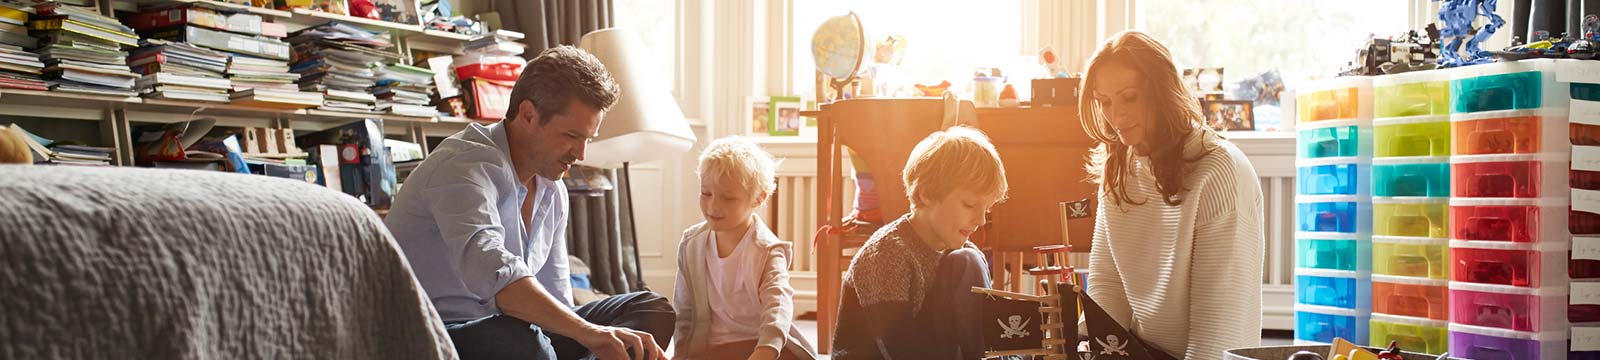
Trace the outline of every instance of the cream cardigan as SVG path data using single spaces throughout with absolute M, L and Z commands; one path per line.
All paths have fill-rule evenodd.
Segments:
M 1129 196 L 1143 205 L 1116 204 L 1103 188 L 1100 193 L 1087 282 L 1087 293 L 1111 315 L 1145 341 L 1178 358 L 1214 359 L 1230 348 L 1258 346 L 1260 337 L 1261 280 L 1263 261 L 1262 195 L 1255 171 L 1247 158 L 1231 143 L 1207 131 L 1197 130 L 1185 144 L 1185 154 L 1196 154 L 1203 149 L 1214 149 L 1192 165 L 1178 207 L 1163 203 L 1147 158 L 1139 157 L 1132 163 L 1134 176 L 1126 184 Z
M 757 293 L 748 294 L 760 297 L 766 308 L 762 315 L 763 323 L 758 331 L 757 344 L 789 352 L 802 359 L 813 359 L 817 357 L 814 348 L 793 324 L 793 289 L 789 282 L 788 270 L 791 244 L 778 239 L 757 216 L 752 215 L 751 227 L 755 228 L 754 245 L 760 250 L 755 263 L 748 264 L 747 276 L 758 277 Z M 676 343 L 674 359 L 699 359 L 711 346 L 708 339 L 713 315 L 708 296 L 712 296 L 706 256 L 716 256 L 715 248 L 708 245 L 707 237 L 713 232 L 702 222 L 686 230 L 679 244 L 678 273 L 673 301 L 677 316 L 674 336 Z

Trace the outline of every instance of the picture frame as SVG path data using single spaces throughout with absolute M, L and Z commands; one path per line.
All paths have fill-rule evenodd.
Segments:
M 417 0 L 370 0 L 373 4 L 376 10 L 379 20 L 410 25 L 421 25 L 420 19 L 418 15 L 420 10 Z
M 746 134 L 750 136 L 764 136 L 768 135 L 768 131 L 770 111 L 770 97 L 762 96 L 752 96 L 747 99 L 745 110 L 745 117 L 747 123 Z
M 804 101 L 799 96 L 773 96 L 769 98 L 767 134 L 771 136 L 798 136 L 805 125 L 805 120 L 800 114 L 804 107 Z
M 1253 101 L 1245 100 L 1203 100 L 1202 105 L 1202 110 L 1206 118 L 1206 124 L 1216 131 L 1255 131 L 1255 124 L 1253 110 Z

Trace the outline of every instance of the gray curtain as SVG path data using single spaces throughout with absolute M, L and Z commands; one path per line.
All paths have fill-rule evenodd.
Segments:
M 585 1 L 581 0 L 492 0 L 493 10 L 499 13 L 502 25 L 506 29 L 523 33 L 527 36 L 523 41 L 528 47 L 524 57 L 532 58 L 546 49 L 560 45 L 575 45 L 584 34 L 596 30 L 613 27 L 614 9 L 612 0 Z
M 583 260 L 590 267 L 590 281 L 594 290 L 608 294 L 617 294 L 646 290 L 639 265 L 636 236 L 632 216 L 630 185 L 625 171 L 603 170 L 614 185 L 612 190 L 569 190 L 570 215 L 568 237 L 569 254 Z M 602 170 L 585 169 L 586 172 Z

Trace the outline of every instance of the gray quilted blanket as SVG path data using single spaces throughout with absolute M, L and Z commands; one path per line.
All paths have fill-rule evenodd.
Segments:
M 0 359 L 72 358 L 211 359 L 257 358 L 372 359 L 436 359 L 457 357 L 439 317 L 414 278 L 411 269 L 376 214 L 352 197 L 310 184 L 271 177 L 213 172 L 124 168 L 83 168 L 0 165 Z

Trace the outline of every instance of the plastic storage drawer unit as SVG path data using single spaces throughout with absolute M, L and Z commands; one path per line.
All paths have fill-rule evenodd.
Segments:
M 1351 271 L 1370 270 L 1366 254 L 1370 253 L 1368 242 L 1358 240 L 1357 234 L 1343 233 L 1296 233 L 1296 267 L 1315 269 Z
M 1486 199 L 1452 198 L 1450 202 L 1450 212 L 1451 238 L 1459 240 L 1490 241 L 1502 241 L 1522 243 L 1545 241 L 1566 241 L 1568 234 L 1568 207 L 1566 199 L 1552 198 L 1526 199 Z
M 1449 238 L 1448 211 L 1448 198 L 1426 198 L 1406 197 L 1404 198 L 1373 198 L 1374 236 L 1387 236 L 1437 238 Z
M 1569 142 L 1569 128 L 1566 109 L 1545 109 L 1496 111 L 1451 115 L 1453 155 L 1510 154 L 1528 154 L 1564 151 Z
M 1533 288 L 1564 284 L 1567 278 L 1568 252 L 1570 244 L 1565 242 L 1518 243 L 1494 241 L 1454 241 L 1450 243 L 1452 266 L 1451 281 L 1529 287 Z
M 1448 239 L 1415 238 L 1402 237 L 1372 236 L 1372 253 L 1374 274 L 1381 275 L 1449 280 Z
M 1367 174 L 1369 165 L 1358 163 L 1356 158 L 1321 158 L 1297 160 L 1297 195 L 1366 195 L 1363 184 L 1371 177 Z
M 1568 197 L 1568 155 L 1556 153 L 1524 155 L 1464 155 L 1451 158 L 1451 188 L 1453 197 L 1478 198 L 1517 198 Z
M 1452 113 L 1466 113 L 1503 110 L 1536 109 L 1546 107 L 1561 107 L 1567 102 L 1571 90 L 1567 83 L 1556 82 L 1554 74 L 1556 61 L 1551 59 L 1537 59 L 1512 62 L 1504 62 L 1451 69 L 1451 79 Z
M 1343 195 L 1310 196 L 1302 195 L 1296 197 L 1296 205 L 1297 231 L 1304 232 L 1329 232 L 1370 234 L 1371 228 L 1370 223 L 1371 212 L 1370 203 L 1359 196 Z
M 1449 321 L 1448 281 L 1443 280 L 1373 275 L 1373 312 L 1378 313 L 1444 321 Z
M 1296 303 L 1311 305 L 1363 310 L 1371 310 L 1371 275 L 1360 272 L 1326 270 L 1299 268 L 1295 270 L 1296 276 Z
M 1449 157 L 1390 157 L 1373 159 L 1372 179 L 1374 196 L 1393 197 L 1450 197 L 1450 171 Z
M 1399 347 L 1408 351 L 1431 354 L 1441 354 L 1448 351 L 1448 322 L 1436 320 L 1378 314 L 1372 314 L 1369 331 L 1371 335 L 1369 345 L 1378 348 L 1386 348 L 1392 341 L 1398 343 Z
M 1451 146 L 1450 116 L 1446 115 L 1427 115 L 1423 116 L 1396 118 L 1379 118 L 1374 120 L 1374 155 L 1378 157 L 1441 156 L 1450 156 Z
M 1299 123 L 1308 123 L 1327 120 L 1358 119 L 1369 120 L 1373 118 L 1372 85 L 1370 77 L 1353 76 L 1355 77 L 1342 77 L 1316 81 L 1295 90 L 1299 94 L 1296 98 L 1297 118 Z
M 1355 339 L 1366 338 L 1370 315 L 1355 310 L 1296 304 L 1294 308 L 1296 325 L 1295 336 L 1297 342 L 1331 343 L 1334 338 Z
M 1374 89 L 1374 115 L 1379 118 L 1446 114 L 1450 113 L 1450 81 L 1449 72 L 1441 71 L 1418 71 L 1404 73 L 1378 76 L 1371 78 Z
M 1557 360 L 1566 358 L 1568 349 L 1568 334 L 1564 331 L 1539 332 L 1535 333 L 1511 331 L 1452 323 L 1450 327 L 1449 349 L 1451 358 L 1470 359 L 1544 360 Z

